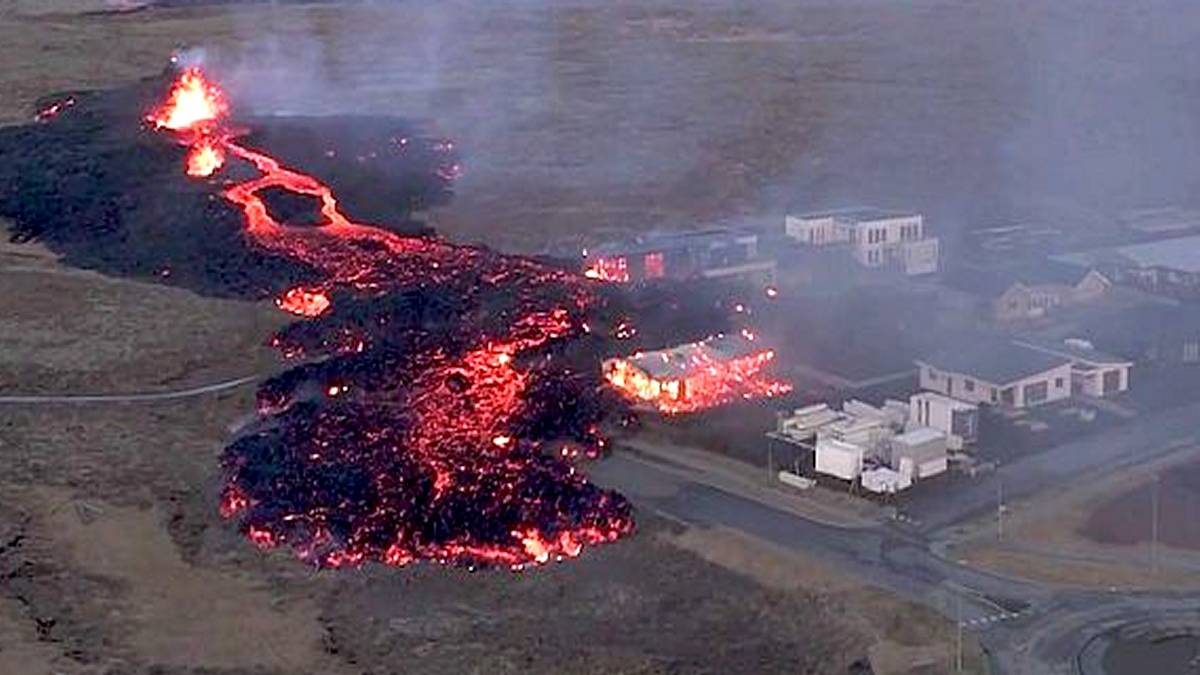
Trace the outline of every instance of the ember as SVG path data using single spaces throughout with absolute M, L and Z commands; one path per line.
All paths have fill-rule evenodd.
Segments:
M 67 98 L 49 105 L 38 111 L 34 118 L 35 122 L 46 122 L 56 117 L 66 109 L 75 105 L 76 101 L 74 97 L 67 97 Z
M 224 120 L 227 109 L 221 90 L 194 68 L 182 73 L 163 105 L 146 119 L 190 147 L 189 175 L 210 175 L 226 156 L 256 171 L 258 176 L 228 186 L 221 195 L 242 211 L 247 239 L 257 247 L 301 262 L 321 275 L 316 285 L 290 289 L 277 300 L 279 308 L 310 319 L 277 335 L 271 342 L 289 356 L 327 357 L 301 366 L 262 385 L 258 411 L 273 422 L 231 444 L 222 458 L 228 480 L 220 507 L 258 547 L 289 546 L 302 558 L 327 567 L 354 566 L 370 559 L 397 566 L 421 560 L 464 565 L 500 564 L 516 569 L 579 555 L 584 546 L 612 541 L 633 530 L 629 504 L 620 495 L 594 487 L 559 453 L 543 453 L 544 444 L 569 440 L 595 456 L 604 443 L 595 430 L 606 410 L 595 382 L 554 357 L 587 334 L 585 320 L 597 301 L 581 278 L 536 262 L 428 237 L 403 236 L 349 219 L 326 183 L 242 142 Z M 270 188 L 317 199 L 321 221 L 314 227 L 295 227 L 273 218 L 262 196 Z M 315 387 L 326 396 L 305 395 Z M 456 299 L 439 305 L 433 297 Z

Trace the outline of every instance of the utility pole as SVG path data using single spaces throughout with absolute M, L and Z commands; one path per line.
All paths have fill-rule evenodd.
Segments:
M 957 631 L 956 648 L 956 672 L 961 673 L 963 668 L 963 631 L 962 608 L 962 598 L 961 591 L 956 591 L 956 601 Z
M 998 482 L 997 497 L 997 540 L 1003 540 L 1003 523 L 1005 508 L 1003 498 L 1003 486 L 1002 481 Z
M 1151 526 L 1151 564 L 1152 572 L 1157 573 L 1158 569 L 1158 539 L 1159 535 L 1160 481 L 1159 473 L 1155 473 L 1152 484 L 1152 503 Z
M 767 448 L 767 462 L 768 480 L 774 480 L 774 470 L 773 451 L 775 440 L 774 438 L 768 437 Z

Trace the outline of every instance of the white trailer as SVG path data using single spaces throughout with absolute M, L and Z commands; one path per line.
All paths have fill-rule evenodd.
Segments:
M 830 438 L 822 438 L 817 441 L 815 455 L 815 472 L 832 476 L 849 481 L 857 479 L 862 472 L 865 450 L 860 446 L 851 443 Z
M 920 427 L 894 437 L 891 443 L 891 466 L 915 481 L 931 477 L 945 472 L 948 468 L 947 441 L 946 435 L 932 428 Z

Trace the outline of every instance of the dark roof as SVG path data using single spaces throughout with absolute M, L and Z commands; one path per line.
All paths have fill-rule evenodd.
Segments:
M 972 338 L 964 337 L 930 356 L 917 359 L 918 363 L 930 366 L 938 370 L 970 376 L 992 384 L 1003 385 L 1071 363 L 1070 359 L 1019 346 L 1007 340 L 996 338 Z
M 1022 338 L 1016 341 L 1017 346 L 1026 347 L 1047 353 L 1063 356 L 1078 361 L 1099 365 L 1105 365 L 1128 364 L 1130 360 L 1091 348 L 1062 341 L 1045 340 L 1036 338 Z
M 643 253 L 718 245 L 728 245 L 746 237 L 758 237 L 757 233 L 751 230 L 728 228 L 712 228 L 708 229 L 682 232 L 651 233 L 629 240 L 605 243 L 590 249 L 589 254 L 602 256 L 621 255 L 634 255 Z
M 1191 235 L 1122 246 L 1085 251 L 1058 256 L 1061 260 L 1082 265 L 1107 264 L 1121 264 L 1147 268 L 1157 267 L 1191 273 L 1200 273 L 1200 235 Z
M 1090 268 L 1085 268 L 1050 259 L 1041 259 L 996 267 L 981 268 L 957 266 L 947 271 L 944 276 L 944 283 L 953 288 L 982 297 L 992 299 L 999 297 L 1017 282 L 1030 286 L 1055 284 L 1072 286 L 1078 283 L 1090 272 Z
M 1141 356 L 1138 346 L 1148 342 L 1166 341 L 1170 342 L 1182 339 L 1194 340 L 1200 337 L 1200 307 L 1192 305 L 1143 304 L 1082 317 L 1080 324 L 1080 332 L 1096 344 L 1128 357 Z

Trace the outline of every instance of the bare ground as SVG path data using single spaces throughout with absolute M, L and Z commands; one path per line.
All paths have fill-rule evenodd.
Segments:
M 1156 472 L 1167 476 L 1178 467 L 1194 464 L 1198 450 L 1187 448 L 1154 462 L 1083 479 L 1058 491 L 1009 505 L 1005 520 L 1003 540 L 998 541 L 994 514 L 970 526 L 970 532 L 952 548 L 952 555 L 976 565 L 1014 576 L 1030 578 L 1065 586 L 1143 588 L 1175 588 L 1200 586 L 1200 556 L 1193 550 L 1161 541 L 1156 555 L 1150 547 L 1149 486 Z M 1163 523 L 1178 523 L 1195 516 L 1190 500 L 1182 497 L 1163 501 L 1160 514 Z M 1147 506 L 1138 511 L 1143 517 L 1135 522 L 1124 512 L 1114 515 L 1116 507 L 1128 512 L 1132 499 L 1144 500 Z

